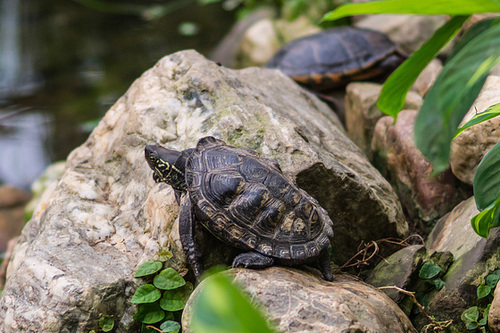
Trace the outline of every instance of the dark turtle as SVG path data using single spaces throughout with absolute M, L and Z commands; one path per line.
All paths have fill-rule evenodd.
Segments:
M 297 82 L 309 87 L 314 90 L 327 90 L 342 86 L 349 82 L 370 79 L 389 73 L 402 63 L 405 57 L 396 50 L 396 45 L 385 35 L 379 32 L 367 29 L 348 27 L 336 27 L 318 33 L 294 40 L 287 44 L 275 54 L 273 58 L 267 63 L 266 67 L 279 69 Z
M 145 146 L 145 158 L 153 171 L 153 177 L 156 182 L 165 182 L 173 187 L 178 202 L 181 206 L 179 229 L 182 247 L 198 281 L 203 271 L 203 265 L 200 259 L 200 252 L 194 238 L 194 228 L 197 221 L 215 236 L 224 242 L 245 251 L 234 258 L 233 267 L 261 268 L 270 266 L 274 263 L 289 265 L 317 262 L 326 280 L 333 280 L 328 250 L 329 240 L 333 235 L 332 223 L 326 211 L 319 205 L 317 201 L 284 176 L 277 162 L 269 159 L 259 157 L 255 151 L 229 146 L 222 141 L 211 137 L 206 137 L 199 140 L 196 148 L 179 151 L 171 150 L 155 145 Z

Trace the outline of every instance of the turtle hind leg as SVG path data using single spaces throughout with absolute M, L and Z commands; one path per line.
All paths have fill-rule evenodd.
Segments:
M 329 281 L 333 281 L 333 275 L 331 269 L 330 260 L 330 256 L 328 251 L 328 247 L 322 250 L 318 258 L 318 262 L 320 270 L 322 273 L 325 280 Z
M 245 252 L 247 253 L 242 253 L 235 257 L 232 264 L 232 267 L 257 268 L 264 268 L 272 266 L 274 262 L 273 258 L 266 256 L 257 252 Z

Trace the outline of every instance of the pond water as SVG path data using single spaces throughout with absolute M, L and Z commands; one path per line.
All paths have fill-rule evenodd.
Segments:
M 142 1 L 128 2 L 120 1 L 110 2 L 113 6 L 96 10 L 79 3 L 100 3 L 89 0 L 70 1 L 66 0 L 0 0 L 0 182 L 27 189 L 49 163 L 66 158 L 73 149 L 84 142 L 93 126 L 126 90 L 134 80 L 164 56 L 179 50 L 192 48 L 207 56 L 234 23 L 234 13 L 225 11 L 219 4 L 200 6 L 195 1 L 183 0 Z M 144 8 L 153 5 L 173 5 L 179 8 L 163 17 L 151 20 L 137 14 Z

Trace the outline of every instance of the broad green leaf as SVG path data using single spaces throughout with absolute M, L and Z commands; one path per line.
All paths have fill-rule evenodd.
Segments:
M 485 19 L 480 21 L 476 23 L 468 29 L 466 31 L 464 35 L 460 37 L 457 43 L 453 47 L 452 53 L 450 55 L 447 60 L 448 62 L 452 58 L 468 43 L 477 36 L 490 28 L 495 25 L 499 23 L 499 18 L 493 18 L 491 19 Z
M 175 321 L 169 320 L 164 322 L 163 322 L 160 327 L 161 331 L 167 333 L 175 333 L 180 331 L 181 327 L 179 323 Z
M 477 298 L 480 299 L 485 297 L 489 295 L 491 291 L 491 287 L 487 285 L 479 285 L 477 289 Z
M 471 224 L 474 231 L 480 236 L 488 239 L 489 231 L 491 228 L 491 213 L 489 210 L 485 210 L 474 216 L 471 220 Z
M 473 306 L 463 311 L 461 317 L 462 321 L 466 323 L 475 322 L 477 322 L 479 318 L 479 310 L 477 306 Z
M 415 141 L 416 145 L 426 157 L 430 160 L 434 167 L 434 173 L 439 173 L 447 168 L 449 157 L 449 145 L 455 134 L 459 124 L 479 93 L 490 70 L 500 62 L 500 25 L 496 25 L 475 38 L 470 42 L 445 66 L 426 96 L 415 123 Z
M 139 287 L 135 293 L 131 300 L 131 302 L 135 304 L 146 303 L 152 303 L 156 301 L 161 298 L 161 292 L 154 286 L 150 284 L 146 284 Z
M 479 325 L 478 324 L 477 322 L 469 322 L 467 325 L 467 329 L 472 331 L 477 329 Z
M 139 307 L 137 313 L 132 317 L 136 320 L 145 324 L 153 324 L 159 322 L 165 318 L 165 312 L 163 311 L 158 303 L 152 303 L 150 304 L 144 304 Z
M 153 283 L 158 289 L 167 290 L 178 288 L 186 284 L 186 283 L 182 276 L 178 275 L 180 274 L 172 268 L 168 267 L 160 272 L 154 279 Z
M 467 15 L 455 17 L 435 32 L 433 36 L 425 43 L 391 74 L 384 84 L 382 88 L 380 96 L 377 102 L 377 107 L 386 114 L 396 117 L 399 112 L 403 107 L 407 93 L 421 72 L 438 53 L 441 48 L 448 43 L 451 39 L 458 31 L 462 25 L 468 18 Z
M 323 20 L 336 20 L 348 16 L 370 14 L 409 14 L 432 15 L 438 15 L 445 14 L 454 16 L 461 15 L 469 15 L 477 13 L 496 12 L 500 11 L 500 2 L 493 0 L 421 0 L 417 1 L 399 0 L 386 0 L 384 1 L 374 1 L 352 4 L 351 3 L 345 4 L 324 15 Z
M 485 316 L 477 323 L 481 326 L 483 326 L 487 325 L 487 316 Z
M 483 211 L 500 197 L 500 142 L 497 142 L 485 155 L 479 164 L 475 172 L 473 183 L 474 196 L 478 210 Z
M 441 271 L 441 270 L 440 266 L 436 264 L 432 261 L 427 261 L 426 264 L 425 262 L 419 272 L 419 277 L 425 279 L 431 279 L 437 276 Z
M 186 303 L 189 297 L 193 290 L 193 285 L 190 283 L 186 283 L 186 285 L 180 288 L 165 291 L 162 298 L 160 300 L 160 305 L 163 310 L 170 311 L 176 311 L 184 309 Z
M 500 279 L 500 276 L 499 276 L 495 274 L 490 274 L 486 277 L 485 281 L 487 286 L 488 285 L 493 290 L 496 286 L 496 285 Z
M 162 267 L 162 263 L 158 261 L 155 261 L 151 260 L 153 261 L 148 261 L 139 266 L 135 274 L 135 277 L 141 277 L 153 274 L 160 270 Z
M 459 128 L 458 129 L 454 137 L 455 138 L 461 133 L 465 130 L 470 127 L 478 124 L 485 121 L 493 118 L 500 115 L 500 103 L 493 105 L 488 108 L 484 112 L 478 113 L 474 116 L 466 123 Z
M 259 311 L 255 309 L 245 295 L 236 287 L 231 283 L 230 279 L 223 274 L 219 273 L 208 278 L 204 281 L 193 305 L 192 324 L 192 331 L 199 333 L 231 333 L 235 332 L 242 333 L 269 333 L 274 332 L 268 326 L 263 316 Z
M 99 326 L 102 330 L 103 332 L 107 332 L 111 331 L 114 327 L 114 321 L 113 316 L 108 315 L 104 315 L 100 318 L 99 322 Z

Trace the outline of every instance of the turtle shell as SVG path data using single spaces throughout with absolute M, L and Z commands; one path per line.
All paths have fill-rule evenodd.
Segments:
M 401 63 L 404 57 L 397 52 L 396 45 L 385 35 L 374 30 L 346 27 L 336 27 L 311 35 L 291 41 L 276 53 L 266 66 L 270 68 L 277 68 L 299 83 L 310 86 L 314 89 L 322 90 L 334 88 L 355 80 L 362 80 L 375 77 L 394 69 Z
M 291 261 L 307 261 L 308 258 L 317 257 L 322 249 L 329 245 L 329 239 L 333 236 L 332 223 L 325 210 L 308 194 L 297 187 L 285 177 L 275 161 L 259 157 L 255 151 L 228 146 L 224 142 L 210 137 L 200 140 L 192 155 L 186 161 L 185 175 L 189 194 L 196 214 L 201 223 L 214 235 L 223 241 L 238 248 L 257 251 L 264 255 Z

